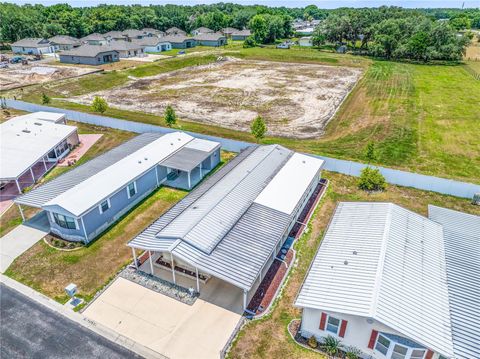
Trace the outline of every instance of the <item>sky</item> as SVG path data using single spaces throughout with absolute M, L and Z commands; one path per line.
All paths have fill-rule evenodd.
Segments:
M 223 2 L 229 2 L 247 5 L 257 4 L 271 6 L 302 7 L 312 4 L 316 5 L 321 8 L 326 8 L 328 9 L 342 7 L 377 7 L 383 5 L 399 6 L 409 8 L 461 8 L 464 2 L 466 8 L 480 7 L 480 0 L 324 0 L 322 1 L 314 0 L 223 0 Z M 180 4 L 184 5 L 209 4 L 220 2 L 220 0 L 133 0 L 58 0 L 45 0 L 41 1 L 29 0 L 20 0 L 8 1 L 6 2 L 12 2 L 20 5 L 28 3 L 31 4 L 37 4 L 50 5 L 58 3 L 67 3 L 73 6 L 95 6 L 99 4 L 121 4 L 125 5 L 136 4 L 146 5 L 153 4 L 159 5 L 168 4 Z

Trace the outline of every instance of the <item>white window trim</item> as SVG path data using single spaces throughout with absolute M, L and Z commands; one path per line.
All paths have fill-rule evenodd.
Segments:
M 138 193 L 136 182 L 137 181 L 133 181 L 133 182 L 128 183 L 126 187 L 127 195 L 129 200 L 131 198 L 129 189 L 129 185 L 133 183 L 134 187 L 135 193 L 134 195 Z
M 340 319 L 332 315 L 328 314 L 327 315 L 327 316 L 325 324 L 325 331 L 336 336 L 339 334 L 342 322 L 342 319 Z M 337 332 L 335 333 L 332 332 L 327 329 L 328 327 L 328 321 L 330 317 L 335 319 L 338 320 L 339 320 L 338 329 L 337 327 Z
M 376 349 L 377 344 L 380 337 L 381 336 L 387 339 L 390 343 L 385 358 L 390 359 L 392 358 L 393 350 L 396 344 L 407 349 L 407 352 L 405 356 L 405 359 L 411 359 L 411 357 L 413 350 L 423 350 L 424 352 L 424 356 L 420 359 L 424 359 L 428 351 L 427 349 L 423 348 L 412 348 L 397 342 L 396 341 L 391 339 L 380 333 L 379 333 L 376 339 L 374 347 L 374 351 L 378 352 L 379 354 L 383 356 L 383 353 L 382 353 Z
M 101 202 L 100 203 L 98 206 L 100 214 L 102 214 L 105 212 L 102 209 L 102 203 L 106 201 L 105 200 Z M 106 199 L 106 200 L 108 204 L 108 208 L 107 210 L 111 208 L 111 203 L 109 198 Z

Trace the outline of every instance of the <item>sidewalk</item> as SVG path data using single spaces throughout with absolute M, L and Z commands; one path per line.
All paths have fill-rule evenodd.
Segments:
M 40 304 L 86 328 L 91 330 L 99 335 L 132 351 L 146 358 L 159 359 L 168 359 L 168 358 L 145 347 L 111 330 L 92 320 L 85 317 L 81 314 L 75 312 L 59 303 L 32 289 L 0 273 L 0 282 L 13 289 L 21 293 Z

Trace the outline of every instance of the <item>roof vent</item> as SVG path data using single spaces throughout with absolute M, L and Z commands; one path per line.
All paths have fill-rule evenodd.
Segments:
M 148 157 L 144 157 L 144 160 L 147 161 L 148 159 Z
M 198 206 L 193 206 L 193 209 L 198 209 Z
M 42 126 L 42 124 L 38 122 L 34 122 L 34 124 L 38 126 Z
M 305 164 L 307 162 L 305 160 L 301 160 L 303 161 L 301 162 Z
M 355 250 L 353 251 L 353 255 L 357 255 L 358 252 Z
M 22 132 L 26 133 L 30 133 L 31 131 L 27 129 L 23 129 L 25 130 L 22 130 Z
M 173 146 L 173 143 L 171 143 L 169 144 Z
M 346 259 L 344 262 L 344 265 L 348 265 L 348 261 Z
M 140 164 L 143 162 L 140 160 L 137 162 Z
M 178 138 L 178 141 L 181 141 L 181 138 Z

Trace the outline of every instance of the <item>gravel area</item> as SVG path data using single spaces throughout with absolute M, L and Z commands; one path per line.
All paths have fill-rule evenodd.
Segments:
M 172 283 L 135 269 L 129 266 L 122 271 L 119 276 L 157 292 L 177 300 L 188 305 L 193 305 L 198 297 L 198 293 L 196 293 L 192 296 L 187 289 L 176 285 Z

